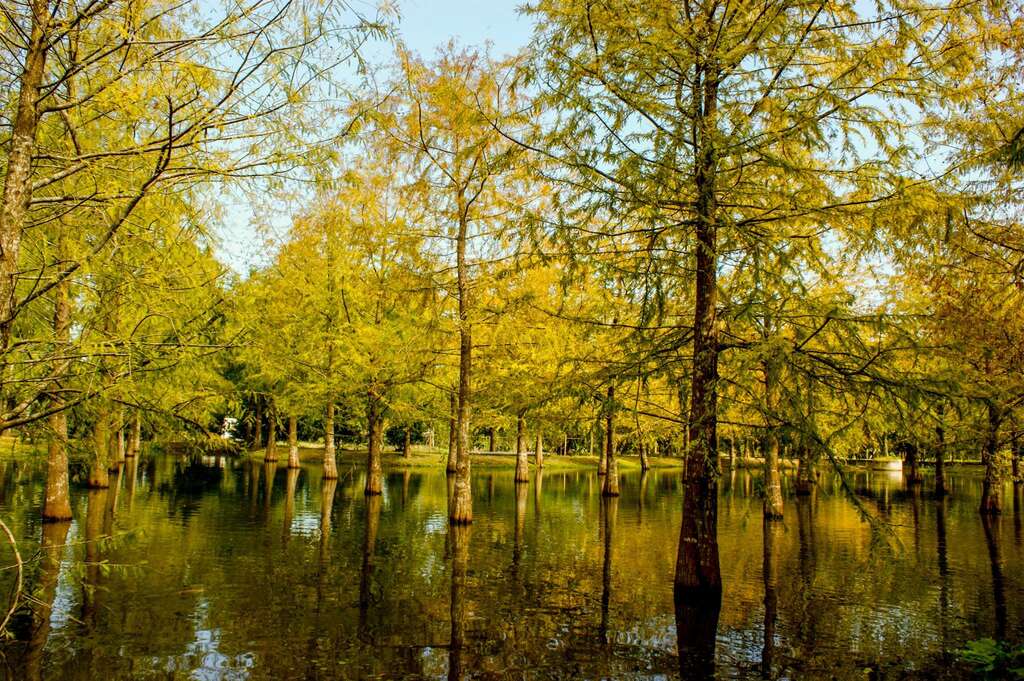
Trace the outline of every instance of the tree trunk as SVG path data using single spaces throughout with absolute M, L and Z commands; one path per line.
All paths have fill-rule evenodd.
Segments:
M 336 450 L 334 433 L 335 407 L 333 400 L 329 400 L 325 409 L 324 435 L 325 441 L 325 446 L 323 462 L 323 478 L 327 480 L 336 480 L 338 476 L 336 457 Z
M 602 431 L 602 436 L 600 444 L 599 460 L 598 465 L 598 476 L 605 476 L 607 473 L 607 441 L 608 437 L 607 430 L 607 424 L 605 424 Z M 600 427 L 601 418 L 599 415 L 598 420 L 598 427 Z M 604 408 L 606 412 L 609 407 L 605 403 Z
M 262 433 L 263 423 L 262 396 L 257 396 L 255 403 L 255 427 L 253 437 L 253 449 L 259 449 L 263 447 Z
M 364 495 L 377 495 L 382 493 L 382 482 L 383 476 L 382 472 L 381 455 L 383 428 L 383 419 L 381 399 L 371 390 L 368 395 L 368 433 L 369 439 L 367 463 L 367 477 L 364 491 Z
M 517 415 L 516 450 L 516 459 L 515 482 L 528 482 L 529 478 L 529 474 L 528 459 L 524 444 L 524 427 L 525 423 L 524 412 L 520 411 Z
M 1003 419 L 1003 413 L 993 401 L 988 402 L 988 428 L 986 441 L 982 456 L 985 469 L 982 497 L 980 507 L 980 512 L 985 515 L 1002 513 L 1002 505 L 1003 470 L 998 455 L 998 432 Z
M 115 468 L 124 464 L 126 460 L 126 441 L 125 432 L 126 422 L 124 416 L 124 411 L 123 407 L 119 409 L 115 444 L 117 456 Z
M 466 257 L 468 222 L 464 197 L 459 195 L 459 219 L 457 241 L 457 280 L 459 311 L 460 356 L 459 365 L 459 395 L 457 417 L 458 431 L 455 478 L 449 510 L 450 522 L 454 524 L 472 523 L 472 506 L 470 452 L 471 371 L 472 339 L 469 315 L 470 308 L 469 293 L 469 276 Z
M 779 467 L 778 408 L 777 387 L 780 370 L 778 361 L 773 358 L 763 362 L 764 381 L 766 402 L 769 412 L 766 419 L 767 427 L 764 444 L 764 517 L 770 520 L 783 519 L 783 502 L 781 490 L 781 477 Z
M 61 411 L 51 415 L 48 420 L 52 432 L 48 450 L 48 463 L 44 505 L 42 515 L 44 521 L 59 521 L 70 520 L 72 516 L 70 504 L 67 447 L 67 418 L 65 413 Z
M 542 436 L 538 427 L 538 430 L 535 440 L 535 466 L 538 470 L 544 467 L 544 456 Z
M 650 466 L 647 449 L 644 442 L 640 440 L 639 445 L 639 454 L 641 466 L 641 472 L 646 471 L 650 469 Z
M 32 195 L 32 168 L 39 118 L 39 104 L 47 54 L 50 45 L 49 28 L 51 19 L 47 0 L 31 0 L 29 4 L 31 19 L 24 64 L 20 77 L 18 100 L 8 143 L 2 202 L 0 202 L 0 350 L 7 351 L 15 315 L 15 298 L 19 269 L 20 248 L 25 219 Z
M 779 469 L 779 444 L 777 435 L 774 431 L 766 435 L 764 451 L 764 476 L 765 482 L 764 515 L 767 519 L 774 520 L 783 519 L 783 503 L 781 491 L 781 477 Z
M 289 446 L 288 469 L 296 469 L 300 467 L 300 462 L 297 435 L 297 416 L 290 414 L 288 420 L 288 432 Z
M 42 516 L 44 521 L 55 521 L 70 520 L 72 516 L 70 504 L 67 447 L 68 442 L 67 417 L 65 411 L 58 411 L 48 417 L 51 434 L 48 449 L 48 459 L 45 498 Z M 66 279 L 54 288 L 54 354 L 58 357 L 53 366 L 54 384 L 50 399 L 53 409 L 63 408 L 65 401 L 59 389 L 68 365 L 67 354 L 70 337 L 70 306 L 69 285 Z M 66 248 L 62 229 L 61 235 L 58 239 L 58 254 L 63 260 Z
M 105 488 L 109 487 L 108 463 L 109 459 L 109 439 L 108 428 L 110 419 L 108 407 L 101 397 L 97 409 L 96 419 L 93 428 L 93 440 L 94 456 L 88 480 L 88 487 L 93 488 Z
M 693 86 L 693 105 L 698 111 L 694 127 L 695 157 L 694 179 L 696 192 L 695 213 L 696 250 L 695 299 L 690 410 L 683 509 L 674 584 L 676 600 L 699 601 L 712 610 L 716 602 L 720 608 L 722 588 L 717 532 L 717 393 L 719 347 L 717 313 L 717 229 L 718 223 L 715 192 L 716 156 L 713 140 L 716 131 L 717 89 L 717 70 L 713 64 L 700 64 Z
M 267 414 L 268 428 L 266 449 L 265 450 L 264 462 L 277 462 L 277 414 L 275 406 L 272 401 L 268 405 Z
M 327 397 L 325 408 L 324 436 L 325 446 L 323 465 L 323 479 L 328 480 L 336 480 L 338 476 L 335 435 L 335 363 L 336 347 L 333 336 L 337 333 L 337 277 L 335 269 L 335 232 L 327 231 L 325 235 L 326 283 L 329 304 L 327 308 L 326 322 L 327 340 L 327 365 L 326 369 Z M 334 487 L 331 487 L 332 499 Z
M 619 496 L 619 481 L 617 471 L 617 463 L 615 453 L 616 444 L 614 438 L 614 403 L 615 395 L 614 386 L 609 386 L 607 390 L 608 410 L 606 414 L 606 459 L 607 467 L 602 492 L 603 496 L 610 497 Z
M 457 390 L 453 388 L 450 394 L 448 455 L 447 459 L 446 472 L 450 474 L 456 472 L 457 462 L 457 450 L 458 428 L 457 418 L 458 402 Z
M 488 452 L 492 453 L 496 451 L 496 444 L 495 439 L 496 429 L 492 426 L 489 430 L 489 435 Z
M 799 444 L 799 455 L 797 476 L 795 488 L 795 493 L 799 496 L 808 496 L 812 493 L 815 482 L 815 474 L 813 458 L 811 454 L 812 450 L 805 440 Z
M 403 437 L 402 454 L 404 459 L 411 459 L 411 438 L 410 429 L 407 425 L 404 429 Z
M 111 414 L 108 432 L 108 469 L 111 473 L 117 471 L 119 467 L 118 458 L 118 435 L 117 422 L 115 417 Z
M 921 472 L 919 464 L 919 451 L 916 442 L 908 442 L 906 452 L 906 462 L 907 469 L 906 478 L 907 484 L 914 485 L 920 484 L 923 480 L 923 475 Z
M 1015 483 L 1019 483 L 1024 482 L 1024 466 L 1022 466 L 1022 459 L 1024 459 L 1024 438 L 1020 438 L 1020 432 L 1015 432 L 1013 436 L 1012 445 L 1012 478 Z
M 141 451 L 141 416 L 138 410 L 135 410 L 132 418 L 132 428 L 127 456 L 132 457 L 137 457 Z
M 940 408 L 939 417 L 939 424 L 936 428 L 937 442 L 935 453 L 935 494 L 940 497 L 947 494 L 945 475 L 945 453 L 946 448 L 944 427 L 942 421 L 942 411 Z

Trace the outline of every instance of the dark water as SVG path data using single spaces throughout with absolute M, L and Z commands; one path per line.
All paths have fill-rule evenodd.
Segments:
M 152 456 L 125 472 L 110 491 L 75 490 L 73 524 L 41 526 L 36 517 L 42 502 L 43 467 L 0 462 L 0 511 L 19 537 L 33 609 L 19 611 L 12 628 L 17 638 L 3 646 L 0 679 L 580 678 L 668 679 L 714 672 L 720 678 L 957 678 L 967 673 L 954 652 L 970 639 L 993 636 L 1019 641 L 1024 637 L 1024 581 L 1020 489 L 1006 488 L 1007 514 L 987 527 L 976 513 L 981 480 L 968 473 L 951 473 L 952 496 L 944 502 L 903 491 L 899 476 L 862 473 L 852 476 L 869 512 L 893 526 L 896 542 L 879 538 L 827 476 L 814 498 L 786 497 L 786 519 L 763 532 L 757 477 L 738 471 L 722 479 L 720 533 L 725 594 L 717 629 L 707 608 L 675 608 L 671 587 L 681 510 L 679 475 L 676 471 L 623 476 L 621 498 L 603 504 L 595 474 L 550 471 L 517 489 L 510 470 L 474 470 L 475 522 L 469 530 L 450 534 L 446 522 L 446 481 L 442 471 L 389 469 L 383 498 L 364 499 L 361 473 L 345 464 L 337 489 L 322 486 L 318 465 L 292 471 L 239 461 Z M 4 569 L 0 586 L 5 594 L 14 574 Z M 710 636 L 714 661 L 701 657 Z

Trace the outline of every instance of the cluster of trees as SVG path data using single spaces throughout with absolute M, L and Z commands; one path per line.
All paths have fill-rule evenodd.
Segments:
M 294 173 L 298 143 L 315 134 L 344 135 L 345 129 L 311 125 L 308 103 L 338 86 L 337 75 L 366 39 L 387 29 L 380 19 L 359 17 L 341 4 L 326 3 L 314 13 L 288 0 L 255 0 L 241 3 L 32 0 L 5 4 L 0 22 L 0 172 L 4 178 L 0 222 L 0 428 L 43 434 L 49 441 L 50 476 L 43 516 L 52 520 L 68 518 L 68 450 L 78 446 L 92 457 L 88 485 L 107 486 L 107 469 L 137 452 L 142 431 L 175 421 L 205 426 L 212 399 L 222 399 L 230 387 L 203 359 L 232 344 L 225 331 L 229 271 L 214 257 L 208 226 L 218 210 L 217 197 L 230 180 L 241 189 L 246 183 L 282 181 Z
M 67 413 L 89 438 L 95 461 L 88 482 L 101 487 L 110 461 L 136 450 L 140 430 L 173 419 L 206 429 L 231 409 L 260 440 L 269 420 L 266 458 L 275 459 L 278 428 L 287 421 L 290 465 L 297 466 L 299 429 L 323 433 L 325 478 L 336 478 L 335 434 L 358 431 L 368 443 L 366 494 L 381 493 L 384 426 L 392 422 L 404 436 L 448 432 L 452 524 L 472 522 L 470 451 L 476 434 L 514 433 L 517 479 L 526 481 L 530 444 L 542 466 L 543 439 L 598 443 L 605 495 L 618 494 L 617 454 L 684 456 L 686 490 L 676 575 L 678 593 L 714 597 L 722 591 L 716 531 L 719 455 L 760 451 L 765 467 L 765 517 L 782 517 L 779 456 L 799 458 L 799 490 L 813 486 L 815 465 L 876 450 L 902 454 L 915 481 L 924 457 L 935 459 L 937 492 L 944 493 L 943 462 L 949 454 L 976 450 L 985 464 L 984 513 L 999 513 L 1008 450 L 1019 478 L 1024 410 L 1024 240 L 1019 153 L 1024 14 L 1018 3 L 767 3 L 537 0 L 523 9 L 537 24 L 530 47 L 510 59 L 450 44 L 429 61 L 398 45 L 388 67 L 362 69 L 358 88 L 335 76 L 339 54 L 358 55 L 359 42 L 388 28 L 331 5 L 312 17 L 286 1 L 264 0 L 224 9 L 103 0 L 77 5 L 34 0 L 2 27 L 12 100 L 4 103 L 4 199 L 0 230 L 0 331 L 4 409 L 0 427 L 49 422 L 51 479 L 46 517 L 67 517 Z M 213 258 L 204 231 L 214 188 L 234 179 L 294 191 L 293 173 L 305 180 L 287 233 L 269 240 L 266 262 L 236 282 Z

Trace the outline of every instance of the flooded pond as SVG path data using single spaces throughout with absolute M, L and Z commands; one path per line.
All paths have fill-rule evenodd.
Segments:
M 900 478 L 884 472 L 850 474 L 868 512 L 890 524 L 896 536 L 887 540 L 863 521 L 830 474 L 811 498 L 786 497 L 785 520 L 763 531 L 758 475 L 738 470 L 722 478 L 719 525 L 725 594 L 716 631 L 702 631 L 701 612 L 677 619 L 672 583 L 682 504 L 678 470 L 623 475 L 621 498 L 605 502 L 593 472 L 549 470 L 525 486 L 513 484 L 513 469 L 474 469 L 474 525 L 450 535 L 446 519 L 447 482 L 443 470 L 388 467 L 383 497 L 364 498 L 360 468 L 346 459 L 337 485 L 322 484 L 318 464 L 291 471 L 246 460 L 152 456 L 123 472 L 111 490 L 74 489 L 74 523 L 43 526 L 38 520 L 45 466 L 11 462 L 0 464 L 0 511 L 19 539 L 34 611 L 19 610 L 11 628 L 16 638 L 3 645 L 0 679 L 342 679 L 387 678 L 669 679 L 712 672 L 691 664 L 706 636 L 711 636 L 717 678 L 961 678 L 966 672 L 955 652 L 971 639 L 990 637 L 1020 641 L 1024 633 L 1024 553 L 1020 488 L 1007 487 L 1007 513 L 987 526 L 977 513 L 981 479 L 970 472 L 950 472 L 951 497 L 943 501 L 905 491 Z M 0 587 L 7 594 L 14 571 L 3 570 Z

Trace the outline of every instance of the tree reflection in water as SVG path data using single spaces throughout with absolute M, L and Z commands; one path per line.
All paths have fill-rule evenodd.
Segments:
M 318 461 L 280 479 L 258 460 L 191 461 L 159 454 L 126 463 L 121 491 L 72 488 L 75 517 L 55 596 L 60 613 L 49 630 L 26 609 L 18 617 L 17 640 L 2 645 L 11 670 L 0 667 L 0 679 L 42 678 L 87 681 L 102 673 L 114 678 L 156 678 L 171 665 L 183 676 L 227 674 L 202 666 L 204 658 L 257 681 L 300 675 L 323 678 L 403 677 L 666 678 L 816 678 L 861 679 L 866 668 L 895 678 L 911 669 L 922 678 L 958 671 L 956 650 L 966 641 L 1000 634 L 1011 640 L 1024 634 L 1018 603 L 1024 601 L 1020 554 L 1011 518 L 982 523 L 976 513 L 981 481 L 951 465 L 948 496 L 943 501 L 906 494 L 899 479 L 861 474 L 857 487 L 883 503 L 906 550 L 880 554 L 871 542 L 872 533 L 826 475 L 811 495 L 792 498 L 788 520 L 759 536 L 758 474 L 738 469 L 723 493 L 720 531 L 725 594 L 719 604 L 674 597 L 671 582 L 682 492 L 677 470 L 624 471 L 619 499 L 601 497 L 594 470 L 559 470 L 556 456 L 527 485 L 516 486 L 510 469 L 479 467 L 477 516 L 471 528 L 448 528 L 444 473 L 401 466 L 387 472 L 384 496 L 366 499 L 360 474 L 323 482 Z M 13 479 L 6 464 L 5 512 L 27 555 L 38 555 L 25 586 L 46 602 L 56 573 L 41 545 L 59 542 L 43 535 L 32 500 L 38 499 L 44 478 L 27 465 Z M 10 586 L 10 573 L 0 572 L 0 592 Z

